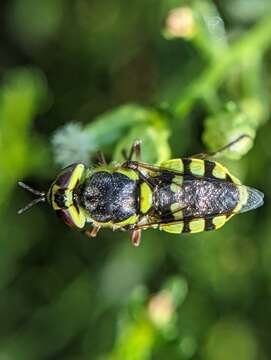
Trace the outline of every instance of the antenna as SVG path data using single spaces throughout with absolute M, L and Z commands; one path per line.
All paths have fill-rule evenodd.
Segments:
M 20 209 L 17 213 L 20 215 L 35 205 L 40 202 L 45 202 L 46 200 L 46 196 L 45 192 L 42 192 L 34 189 L 22 182 L 18 182 L 18 185 L 29 192 L 39 197 L 36 199 L 35 199 L 28 204 L 24 207 Z

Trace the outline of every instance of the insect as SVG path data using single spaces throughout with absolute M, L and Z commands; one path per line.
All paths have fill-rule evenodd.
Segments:
M 69 226 L 83 230 L 91 237 L 95 237 L 101 228 L 108 227 L 114 230 L 125 230 L 129 232 L 133 245 L 138 246 L 140 242 L 142 229 L 155 228 L 172 234 L 195 233 L 221 228 L 233 215 L 254 209 L 262 205 L 264 196 L 260 191 L 244 185 L 223 166 L 218 162 L 205 159 L 227 149 L 247 136 L 243 135 L 215 153 L 201 154 L 185 158 L 171 159 L 163 162 L 158 166 L 140 162 L 140 141 L 135 141 L 129 153 L 123 152 L 125 159 L 124 163 L 108 165 L 101 153 L 99 166 L 92 169 L 88 168 L 82 163 L 75 163 L 62 170 L 50 187 L 47 193 L 36 191 L 20 181 L 20 186 L 38 196 L 38 197 L 18 212 L 20 214 L 39 202 L 47 201 L 56 212 Z

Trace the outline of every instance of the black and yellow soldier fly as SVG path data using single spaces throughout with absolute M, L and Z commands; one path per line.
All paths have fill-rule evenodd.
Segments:
M 106 227 L 129 231 L 133 245 L 139 246 L 142 230 L 150 228 L 157 228 L 163 231 L 174 234 L 189 233 L 196 233 L 204 231 L 215 230 L 221 227 L 232 217 L 236 214 L 255 209 L 263 204 L 263 195 L 260 191 L 244 185 L 235 177 L 220 163 L 205 159 L 218 153 L 202 154 L 185 158 L 172 159 L 165 161 L 158 166 L 151 165 L 139 161 L 140 153 L 140 142 L 136 141 L 133 145 L 129 154 L 124 153 L 125 159 L 124 163 L 108 165 L 102 155 L 99 166 L 90 170 L 82 163 L 75 163 L 62 170 L 50 187 L 47 193 L 39 192 L 19 181 L 19 185 L 39 197 L 18 212 L 20 214 L 35 204 L 47 200 L 56 212 L 69 226 L 83 230 L 91 237 L 95 237 L 100 229 Z M 231 147 L 247 135 L 243 135 L 217 152 L 221 152 Z M 88 224 L 92 227 L 86 230 Z

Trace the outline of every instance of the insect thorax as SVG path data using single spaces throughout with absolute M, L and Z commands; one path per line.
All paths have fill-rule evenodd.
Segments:
M 98 171 L 85 180 L 85 181 L 81 186 L 78 193 L 79 204 L 89 213 L 92 219 L 98 222 L 108 222 L 117 223 L 129 218 L 138 213 L 139 199 L 138 181 L 130 179 L 129 177 L 123 174 L 115 172 L 111 173 L 106 171 Z

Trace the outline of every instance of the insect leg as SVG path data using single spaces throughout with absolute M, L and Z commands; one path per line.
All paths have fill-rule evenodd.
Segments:
M 137 230 L 132 230 L 130 233 L 130 237 L 133 245 L 136 247 L 138 247 L 140 245 L 141 239 L 141 229 L 135 229 Z
M 94 225 L 92 229 L 87 230 L 85 233 L 87 236 L 92 238 L 96 237 L 96 236 L 99 231 L 101 227 L 102 226 L 96 225 Z
M 201 153 L 192 156 L 190 157 L 201 159 L 205 159 L 209 157 L 213 157 L 222 153 L 238 143 L 244 139 L 248 139 L 252 141 L 252 139 L 249 135 L 245 134 L 243 134 L 236 139 L 229 143 L 217 150 L 213 152 Z
M 125 160 L 128 161 L 132 160 L 133 156 L 135 155 L 136 160 L 138 160 L 139 162 L 141 155 L 141 141 L 139 140 L 135 140 L 130 150 L 129 154 L 127 154 L 126 150 L 123 150 L 122 153 Z
M 103 152 L 102 151 L 98 151 L 97 154 L 98 161 L 99 165 L 104 166 L 108 165 L 107 164 L 107 161 L 106 160 Z

